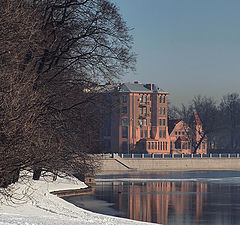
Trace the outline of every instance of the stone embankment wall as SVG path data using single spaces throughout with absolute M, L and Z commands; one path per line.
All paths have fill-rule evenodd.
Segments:
M 175 170 L 240 170 L 240 160 L 239 156 L 234 158 L 228 157 L 221 157 L 221 155 L 217 157 L 199 157 L 193 158 L 195 157 L 186 158 L 182 157 L 176 158 L 122 158 L 115 154 L 111 156 L 107 155 L 103 156 L 101 160 L 102 164 L 101 173 L 116 172 L 127 172 L 136 170 L 139 171 L 147 171 L 156 170 L 160 171 Z

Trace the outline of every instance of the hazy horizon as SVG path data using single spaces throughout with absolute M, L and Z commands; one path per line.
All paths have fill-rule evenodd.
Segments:
M 170 100 L 174 105 L 178 105 L 182 103 L 186 104 L 195 96 L 200 94 L 204 96 L 212 97 L 218 101 L 224 95 L 234 92 L 239 92 L 240 75 L 239 77 L 240 65 L 239 61 L 240 55 L 240 16 L 239 12 L 240 6 L 240 1 L 234 0 L 225 1 L 221 0 L 213 0 L 209 1 L 205 0 L 199 1 L 184 0 L 180 1 L 176 0 L 111 0 L 118 5 L 121 14 L 129 27 L 133 29 L 131 33 L 134 38 L 134 50 L 137 55 L 137 59 L 136 72 L 130 72 L 123 77 L 122 82 L 132 82 L 136 80 L 146 83 L 155 83 L 161 88 L 169 92 Z

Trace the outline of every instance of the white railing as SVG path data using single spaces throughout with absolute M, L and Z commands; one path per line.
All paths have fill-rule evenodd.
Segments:
M 232 153 L 214 154 L 213 153 L 207 154 L 131 154 L 117 153 L 114 153 L 110 154 L 105 154 L 109 157 L 110 155 L 110 158 L 116 158 L 116 157 L 132 159 L 147 159 L 151 158 L 160 159 L 187 159 L 196 158 L 200 159 L 209 158 L 215 159 L 213 158 L 224 159 L 229 158 L 227 159 L 236 158 L 240 158 L 239 156 L 240 154 L 238 153 Z

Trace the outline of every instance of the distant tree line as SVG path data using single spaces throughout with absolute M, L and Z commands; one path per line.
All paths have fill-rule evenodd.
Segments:
M 193 116 L 193 112 L 197 112 L 200 118 L 202 125 L 203 130 L 199 133 L 202 138 L 200 139 L 198 143 L 194 143 L 195 151 L 201 143 L 206 136 L 208 140 L 208 147 L 209 151 L 230 152 L 240 152 L 240 98 L 239 94 L 235 93 L 231 93 L 223 96 L 219 104 L 212 98 L 208 97 L 198 96 L 194 97 L 189 105 L 181 105 L 180 107 L 170 106 L 169 109 L 169 115 L 170 119 L 183 119 L 190 127 L 190 132 L 195 133 L 193 131 L 195 122 Z
M 101 91 L 104 83 L 118 79 L 126 70 L 134 69 L 135 56 L 132 52 L 132 38 L 125 22 L 120 15 L 116 6 L 108 0 L 0 0 L 0 149 L 0 186 L 4 188 L 21 178 L 21 171 L 27 170 L 33 172 L 33 178 L 37 179 L 47 171 L 53 174 L 66 173 L 85 173 L 92 172 L 96 169 L 97 163 L 90 153 L 97 148 L 100 120 L 98 108 L 104 104 L 97 93 Z

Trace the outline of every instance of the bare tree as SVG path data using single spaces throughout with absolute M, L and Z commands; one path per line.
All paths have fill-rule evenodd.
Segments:
M 42 171 L 73 173 L 74 172 L 84 173 L 95 170 L 96 164 L 94 158 L 88 154 L 96 145 L 98 137 L 97 131 L 100 127 L 98 106 L 103 107 L 99 99 L 100 86 L 104 82 L 116 79 L 125 71 L 134 68 L 135 57 L 131 50 L 133 40 L 129 34 L 129 29 L 121 17 L 116 6 L 107 0 L 16 0 L 0 0 L 0 112 L 0 186 L 5 187 L 17 180 L 20 172 L 27 169 L 35 172 L 33 177 L 37 179 Z
M 215 101 L 211 98 L 199 96 L 195 96 L 190 105 L 186 106 L 184 105 L 179 109 L 175 109 L 176 113 L 178 114 L 178 118 L 182 118 L 186 125 L 186 131 L 192 144 L 193 149 L 193 153 L 196 153 L 201 144 L 207 137 L 210 142 L 216 132 L 223 128 L 221 123 L 219 123 L 220 114 L 217 106 Z
M 224 129 L 220 138 L 225 142 L 221 144 L 224 146 L 222 147 L 233 150 L 236 149 L 240 149 L 240 140 L 239 142 L 240 134 L 240 126 L 239 122 L 240 114 L 240 99 L 239 94 L 235 93 L 231 93 L 231 94 L 224 95 L 220 104 L 220 108 L 222 121 L 220 122 L 224 125 Z

